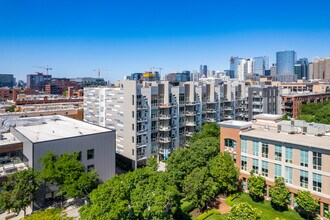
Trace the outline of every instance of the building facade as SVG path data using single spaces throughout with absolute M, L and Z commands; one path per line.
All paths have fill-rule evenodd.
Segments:
M 3 87 L 7 87 L 12 88 L 15 84 L 15 79 L 13 75 L 14 74 L 0 74 L 0 88 Z
M 299 190 L 309 190 L 320 205 L 319 215 L 323 217 L 329 211 L 330 205 L 330 166 L 327 164 L 330 159 L 330 149 L 328 144 L 330 140 L 328 135 L 330 130 L 329 126 L 321 124 L 310 124 L 303 121 L 281 121 L 281 115 L 260 115 L 254 118 L 254 122 L 246 122 L 230 120 L 220 123 L 220 152 L 229 152 L 232 156 L 237 166 L 240 170 L 240 177 L 242 184 L 244 190 L 248 190 L 247 185 L 250 175 L 250 171 L 265 177 L 266 181 L 266 191 L 265 196 L 270 198 L 269 189 L 274 183 L 276 177 L 284 177 L 287 187 L 291 192 L 289 204 L 292 208 L 296 206 L 294 200 Z
M 45 85 L 49 84 L 51 82 L 52 76 L 50 75 L 45 75 L 42 73 L 39 73 L 35 74 L 31 74 L 27 75 L 27 88 L 31 89 L 32 90 L 45 91 Z

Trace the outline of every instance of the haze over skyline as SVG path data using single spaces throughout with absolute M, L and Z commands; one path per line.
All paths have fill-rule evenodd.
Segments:
M 203 1 L 172 0 L 159 2 L 147 0 L 135 1 L 93 1 L 33 0 L 29 1 L 17 0 L 0 0 L 0 73 L 13 73 L 17 79 L 26 80 L 26 75 L 40 70 L 32 66 L 48 65 L 54 68 L 50 73 L 55 77 L 73 77 L 84 76 L 97 77 L 97 73 L 91 70 L 98 68 L 110 70 L 102 73 L 101 77 L 112 81 L 121 79 L 130 73 L 148 71 L 152 66 L 164 68 L 162 73 L 186 70 L 198 70 L 200 64 L 206 64 L 212 70 L 220 70 L 229 69 L 229 60 L 232 55 L 249 58 L 256 56 L 266 55 L 270 57 L 270 64 L 275 62 L 275 52 L 282 50 L 296 50 L 298 58 L 306 57 L 310 60 L 316 56 L 323 57 L 330 56 L 330 15 L 327 10 L 330 6 L 330 2 L 325 0 L 305 1 L 288 1 L 280 0 L 273 4 L 258 0 L 250 2 L 242 1 L 223 2 L 207 0 Z

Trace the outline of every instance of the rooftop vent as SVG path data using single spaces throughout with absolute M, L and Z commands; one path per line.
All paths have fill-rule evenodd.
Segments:
M 278 132 L 286 133 L 291 134 L 299 133 L 298 132 L 298 128 L 292 125 L 288 124 L 279 124 L 278 127 Z

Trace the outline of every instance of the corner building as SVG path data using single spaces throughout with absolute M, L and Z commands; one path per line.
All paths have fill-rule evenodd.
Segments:
M 287 187 L 291 193 L 289 206 L 294 207 L 296 206 L 294 199 L 299 190 L 309 190 L 320 205 L 318 214 L 322 217 L 329 212 L 330 206 L 330 134 L 330 126 L 316 123 L 308 123 L 302 120 L 286 121 L 281 121 L 281 115 L 262 114 L 255 116 L 253 122 L 248 122 L 232 120 L 226 121 L 219 123 L 220 129 L 220 152 L 230 152 L 236 165 L 240 170 L 240 177 L 243 189 L 247 190 L 247 183 L 250 176 L 250 171 L 254 170 L 254 172 L 263 176 L 266 178 L 266 191 L 265 196 L 269 197 L 269 190 L 271 185 L 274 185 L 275 178 L 280 177 L 284 177 Z

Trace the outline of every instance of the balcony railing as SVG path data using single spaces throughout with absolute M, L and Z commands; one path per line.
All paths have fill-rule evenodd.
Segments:
M 185 136 L 186 136 L 190 137 L 193 136 L 194 132 L 185 132 L 185 134 L 184 132 Z
M 146 122 L 147 120 L 147 118 L 145 117 L 143 118 L 139 117 L 138 119 L 137 117 L 137 122 L 141 123 L 142 122 Z
M 186 101 L 185 104 L 188 105 L 196 105 L 198 103 L 194 101 Z
M 185 122 L 186 126 L 196 126 L 196 123 L 194 122 L 186 122 L 186 124 Z
M 159 108 L 169 108 L 173 105 L 170 103 L 160 103 L 159 106 Z
M 171 119 L 171 116 L 169 115 L 159 115 L 159 119 L 162 120 L 167 120 Z
M 139 155 L 139 153 L 137 156 L 137 160 L 142 160 L 146 159 L 146 154 Z
M 160 143 L 170 143 L 171 142 L 171 138 L 169 137 L 160 137 L 159 140 Z
M 185 114 L 187 116 L 195 116 L 196 114 L 196 112 L 192 111 L 186 111 Z
M 145 129 L 141 129 L 137 131 L 137 134 L 140 135 L 146 133 L 147 133 L 147 128 L 143 128 Z
M 147 109 L 147 106 L 145 105 L 138 105 L 137 108 L 139 110 Z
M 0 177 L 6 176 L 10 174 L 15 173 L 15 172 L 24 170 L 28 169 L 28 162 L 22 162 L 20 163 L 10 163 L 2 165 L 1 164 L 0 171 Z
M 147 146 L 147 142 L 140 142 L 142 143 L 137 143 L 137 148 L 147 147 L 145 146 Z
M 171 127 L 169 126 L 159 126 L 159 131 L 170 131 L 171 129 Z
M 206 112 L 209 113 L 215 113 L 218 112 L 214 109 L 207 109 Z

